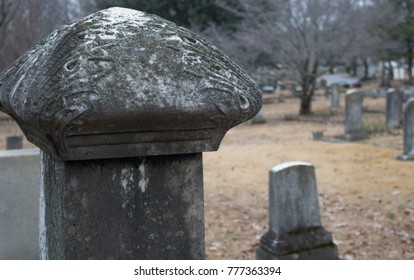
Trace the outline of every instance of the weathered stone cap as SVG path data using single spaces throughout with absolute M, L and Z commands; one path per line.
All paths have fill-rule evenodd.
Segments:
M 193 33 L 157 16 L 122 8 L 111 8 L 93 14 L 70 25 L 65 26 L 54 32 L 3 72 L 0 77 L 0 109 L 9 114 L 15 119 L 31 142 L 60 159 L 69 160 L 191 153 L 218 149 L 221 140 L 228 129 L 256 115 L 261 107 L 261 92 L 249 76 L 217 48 Z

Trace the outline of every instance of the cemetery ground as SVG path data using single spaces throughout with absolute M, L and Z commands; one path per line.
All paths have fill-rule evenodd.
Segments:
M 339 135 L 344 132 L 343 118 L 344 104 L 344 95 L 341 91 L 341 105 L 339 109 L 330 109 L 330 100 L 325 98 L 321 90 L 313 103 L 313 116 L 298 117 L 299 100 L 291 97 L 290 93 L 284 92 L 287 100 L 283 103 L 277 103 L 278 94 L 268 94 L 264 96 L 263 115 L 268 122 L 261 124 L 242 124 L 227 133 L 218 152 L 203 153 L 204 171 L 206 242 L 207 259 L 255 259 L 255 249 L 261 236 L 267 231 L 268 183 L 268 170 L 275 165 L 289 161 L 304 161 L 314 164 L 318 183 L 319 200 L 323 226 L 332 233 L 342 259 L 414 259 L 414 185 L 412 181 L 414 162 L 404 162 L 395 160 L 395 156 L 403 152 L 403 136 L 401 128 L 392 131 L 385 129 L 385 98 L 365 97 L 364 102 L 364 124 L 371 137 L 366 140 L 350 143 L 335 143 L 312 140 L 312 131 L 321 130 L 327 137 Z M 0 117 L 0 149 L 4 149 L 6 144 L 5 136 L 23 135 L 16 124 L 3 113 Z M 24 141 L 24 148 L 34 147 L 30 143 Z

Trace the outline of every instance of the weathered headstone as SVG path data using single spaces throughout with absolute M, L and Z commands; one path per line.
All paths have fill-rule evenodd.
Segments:
M 397 159 L 405 161 L 412 160 L 414 160 L 414 98 L 410 98 L 404 106 L 404 119 L 403 123 L 404 139 L 403 144 L 404 142 L 404 147 L 403 154 L 398 156 L 397 155 Z
M 387 93 L 386 100 L 386 123 L 387 127 L 392 128 L 400 127 L 402 122 L 403 94 L 401 91 L 393 89 L 389 89 Z
M 313 140 L 322 140 L 324 136 L 324 132 L 320 130 L 314 130 L 316 131 L 312 131 L 312 134 Z
M 258 114 L 248 121 L 251 124 L 262 124 L 266 123 L 266 120 L 263 115 L 262 111 L 261 109 L 258 113 Z
M 94 14 L 56 31 L 17 61 L 0 76 L 0 108 L 18 121 L 27 138 L 42 149 L 42 181 L 40 193 L 40 246 L 42 259 L 204 259 L 204 225 L 202 163 L 202 151 L 216 151 L 227 130 L 256 115 L 261 106 L 261 91 L 248 75 L 219 50 L 195 34 L 159 17 L 130 9 L 112 8 Z
M 20 150 L 0 151 L 0 256 L 0 260 L 35 259 L 39 259 L 39 245 L 38 241 L 39 235 L 39 194 L 40 172 L 39 149 L 22 149 Z
M 338 87 L 337 85 L 333 85 L 332 87 L 331 94 L 331 108 L 335 109 L 338 108 L 339 108 L 340 103 L 340 99 Z
M 6 138 L 6 150 L 21 149 L 23 148 L 23 137 L 21 136 L 11 136 Z
M 289 162 L 273 167 L 269 173 L 269 230 L 261 239 L 260 244 L 256 251 L 257 259 L 265 260 L 268 259 L 338 259 L 337 246 L 333 243 L 331 234 L 324 229 L 321 224 L 316 181 L 314 168 L 310 163 L 296 162 Z
M 355 90 L 348 90 L 345 96 L 345 134 L 341 138 L 348 141 L 354 141 L 363 139 L 368 138 L 368 134 L 364 131 L 363 120 L 363 109 L 362 105 L 363 101 L 363 93 Z
M 324 92 L 324 96 L 326 99 L 330 99 L 329 98 L 331 94 L 331 87 L 327 86 L 325 86 Z

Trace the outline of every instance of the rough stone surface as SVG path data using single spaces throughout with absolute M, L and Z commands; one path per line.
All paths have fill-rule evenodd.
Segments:
M 341 138 L 348 141 L 355 141 L 367 138 L 368 134 L 364 131 L 363 122 L 363 111 L 362 104 L 364 96 L 363 92 L 359 92 L 355 90 L 348 90 L 345 96 L 345 134 Z
M 338 259 L 337 246 L 333 243 L 331 234 L 324 229 L 321 225 L 317 190 L 314 167 L 308 163 L 298 162 L 289 162 L 273 167 L 269 173 L 269 230 L 261 239 L 257 254 L 257 259 Z
M 402 155 L 397 156 L 397 159 L 405 161 L 408 160 L 414 160 L 414 98 L 410 98 L 407 102 L 404 107 L 404 122 L 403 126 L 404 136 L 404 150 Z
M 38 228 L 39 216 L 39 204 L 40 160 L 38 149 L 25 149 L 23 150 L 18 150 L 0 151 L 0 256 L 0 260 L 34 260 L 39 258 L 39 251 L 38 240 L 39 232 Z
M 60 159 L 67 160 L 192 153 L 218 149 L 221 140 L 228 129 L 256 115 L 261 106 L 260 90 L 250 77 L 218 49 L 195 34 L 157 16 L 133 10 L 120 8 L 111 8 L 99 12 L 59 29 L 27 53 L 0 75 L 0 109 L 9 114 L 19 123 L 28 140 Z
M 47 154 L 43 154 L 40 222 L 41 226 L 41 259 L 204 259 L 204 230 L 202 168 L 202 157 L 200 153 L 183 155 L 78 161 L 56 161 Z
M 400 127 L 402 123 L 403 107 L 403 94 L 401 91 L 393 89 L 389 89 L 386 96 L 386 123 L 387 127 L 391 128 L 395 128 Z

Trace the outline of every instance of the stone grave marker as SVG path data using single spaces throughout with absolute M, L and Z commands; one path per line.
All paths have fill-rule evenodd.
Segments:
M 404 134 L 403 143 L 404 148 L 403 153 L 402 155 L 397 156 L 397 160 L 398 159 L 403 161 L 414 160 L 414 98 L 410 98 L 404 106 L 404 113 L 403 130 Z
M 260 89 L 246 73 L 217 48 L 191 32 L 157 16 L 130 9 L 112 8 L 92 14 L 56 31 L 19 59 L 0 76 L 0 109 L 18 121 L 28 140 L 41 147 L 40 232 L 41 259 L 203 259 L 205 255 L 202 162 L 202 151 L 216 151 L 227 130 L 255 116 L 262 107 Z
M 341 138 L 347 141 L 355 141 L 364 139 L 368 138 L 368 134 L 364 131 L 363 120 L 363 109 L 362 105 L 364 96 L 363 93 L 355 90 L 348 90 L 345 96 L 345 134 Z
M 262 124 L 266 123 L 266 119 L 264 118 L 262 110 L 261 109 L 258 113 L 258 114 L 248 121 L 251 124 Z
M 402 120 L 403 97 L 403 93 L 401 91 L 393 89 L 389 89 L 387 93 L 386 100 L 386 123 L 387 127 L 392 128 L 396 128 L 401 126 Z
M 6 138 L 6 150 L 21 149 L 23 148 L 23 137 L 21 136 L 11 136 Z
M 332 85 L 331 96 L 331 108 L 335 109 L 338 108 L 339 108 L 340 102 L 340 98 L 339 94 L 338 85 Z
M 0 151 L 0 256 L 0 260 L 34 260 L 39 258 L 39 194 L 40 172 L 40 164 L 39 149 L 21 149 L 15 150 Z
M 333 243 L 331 234 L 324 229 L 321 224 L 317 187 L 314 168 L 311 164 L 302 162 L 289 162 L 273 167 L 269 172 L 269 230 L 261 239 L 260 244 L 256 251 L 257 259 L 263 260 L 274 259 L 338 259 L 337 246 Z

